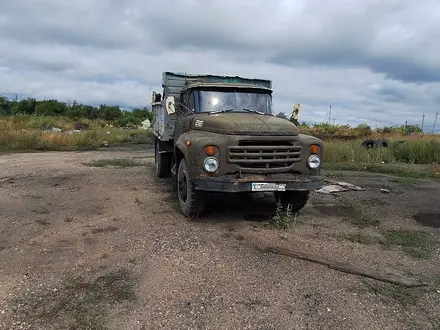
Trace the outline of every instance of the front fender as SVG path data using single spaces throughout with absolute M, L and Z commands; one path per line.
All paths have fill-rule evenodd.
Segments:
M 225 150 L 224 143 L 222 138 L 223 136 L 219 134 L 193 130 L 180 135 L 175 144 L 176 148 L 177 158 L 184 158 L 187 162 L 189 174 L 192 178 L 211 176 L 215 176 L 217 174 L 209 174 L 203 170 L 203 161 L 207 156 L 204 152 L 204 147 L 207 145 L 212 145 L 217 146 L 219 151 Z M 189 146 L 187 143 L 188 140 Z
M 190 140 L 188 136 L 187 137 L 188 133 L 183 133 L 185 134 L 180 135 L 175 144 L 176 152 L 180 152 L 181 156 L 181 158 L 183 158 L 187 159 L 188 152 L 188 148 L 186 144 L 186 141 Z
M 314 136 L 302 134 L 299 135 L 303 143 L 303 145 L 306 147 L 313 144 L 319 145 L 320 148 L 319 153 L 319 157 L 321 158 L 321 162 L 325 161 L 324 160 L 324 144 L 322 140 Z

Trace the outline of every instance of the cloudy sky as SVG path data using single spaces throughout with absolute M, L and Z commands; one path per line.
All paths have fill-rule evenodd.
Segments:
M 290 113 L 294 103 L 301 103 L 300 120 L 315 122 L 327 121 L 329 104 L 336 122 L 354 125 L 364 122 L 373 126 L 398 125 L 405 123 L 420 124 L 425 113 L 425 130 L 431 130 L 436 112 L 440 107 L 440 0 L 225 0 L 221 1 L 199 0 L 1 0 L 0 5 L 0 95 L 11 96 L 17 94 L 21 97 L 54 98 L 93 104 L 117 104 L 123 107 L 149 106 L 152 90 L 161 91 L 161 71 L 227 74 L 271 79 L 273 83 L 275 112 Z

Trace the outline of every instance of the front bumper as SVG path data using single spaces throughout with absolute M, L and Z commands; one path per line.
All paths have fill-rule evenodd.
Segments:
M 241 179 L 234 175 L 228 175 L 217 177 L 205 177 L 192 179 L 196 189 L 199 190 L 217 192 L 252 192 L 252 183 L 270 183 L 285 184 L 285 191 L 308 191 L 321 188 L 324 184 L 324 178 L 320 176 L 310 176 L 282 173 L 279 174 L 255 175 L 242 175 Z

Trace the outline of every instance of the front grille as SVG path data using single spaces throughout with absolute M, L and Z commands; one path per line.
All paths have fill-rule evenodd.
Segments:
M 253 172 L 271 172 L 288 170 L 293 168 L 295 162 L 299 162 L 302 147 L 294 142 L 284 141 L 240 141 L 237 146 L 230 146 L 228 149 L 228 162 L 232 164 L 236 164 L 241 170 Z

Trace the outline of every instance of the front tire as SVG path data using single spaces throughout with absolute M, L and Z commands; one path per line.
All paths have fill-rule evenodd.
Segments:
M 304 208 L 308 201 L 310 193 L 310 191 L 287 191 L 285 192 L 278 192 L 274 193 L 277 204 L 280 203 L 283 208 L 286 209 L 289 207 L 292 213 L 295 213 L 299 211 Z
M 188 217 L 194 218 L 198 217 L 203 213 L 204 205 L 204 201 L 202 197 L 200 192 L 196 191 L 195 187 L 190 178 L 188 168 L 185 159 L 182 159 L 179 164 L 177 176 L 177 193 L 180 206 L 183 214 Z

